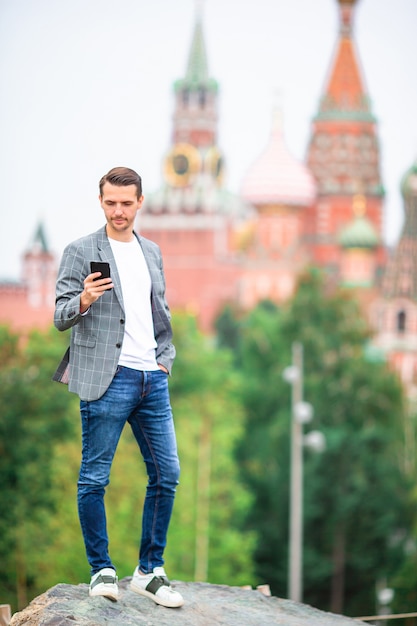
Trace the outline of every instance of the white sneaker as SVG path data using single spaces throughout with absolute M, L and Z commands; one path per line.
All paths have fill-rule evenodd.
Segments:
M 156 603 L 165 607 L 174 608 L 180 607 L 184 604 L 184 600 L 180 593 L 173 589 L 163 567 L 155 567 L 152 573 L 146 575 L 139 573 L 139 568 L 137 567 L 134 572 L 130 586 L 131 590 L 139 594 L 150 598 Z
M 104 568 L 92 576 L 89 589 L 89 596 L 104 596 L 116 602 L 118 598 L 118 584 L 117 586 L 118 579 L 115 570 L 111 568 Z

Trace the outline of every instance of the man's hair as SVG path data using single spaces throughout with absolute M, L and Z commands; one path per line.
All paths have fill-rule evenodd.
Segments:
M 100 196 L 103 196 L 103 187 L 106 182 L 116 186 L 124 186 L 135 185 L 137 189 L 137 198 L 142 197 L 142 184 L 141 177 L 132 169 L 124 167 L 115 167 L 102 177 L 99 183 Z

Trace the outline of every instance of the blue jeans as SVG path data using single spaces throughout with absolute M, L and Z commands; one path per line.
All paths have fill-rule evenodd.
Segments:
M 109 483 L 110 470 L 121 433 L 126 422 L 130 424 L 146 465 L 148 479 L 142 519 L 142 534 L 139 553 L 139 567 L 145 573 L 152 572 L 154 567 L 164 565 L 163 554 L 179 476 L 179 464 L 174 426 L 168 388 L 168 375 L 161 370 L 151 371 L 141 371 L 119 366 L 112 383 L 102 397 L 95 401 L 80 401 L 82 427 L 82 458 L 78 483 L 78 512 L 88 560 L 93 574 L 106 567 L 114 567 L 108 553 L 108 540 L 104 499 L 105 488 Z M 134 473 L 128 480 L 135 480 Z

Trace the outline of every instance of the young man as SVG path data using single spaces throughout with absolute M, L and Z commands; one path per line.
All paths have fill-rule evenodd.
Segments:
M 147 469 L 148 479 L 143 512 L 139 561 L 132 578 L 131 589 L 166 607 L 180 607 L 184 599 L 171 586 L 165 572 L 163 555 L 179 474 L 179 463 L 168 386 L 168 376 L 175 356 L 169 310 L 165 297 L 165 282 L 161 253 L 156 244 L 136 234 L 133 229 L 136 215 L 143 202 L 141 177 L 129 168 L 118 167 L 111 170 L 99 181 L 100 201 L 107 224 L 98 231 L 69 244 L 64 251 L 57 278 L 54 322 L 57 329 L 63 331 L 71 328 L 70 349 L 53 378 L 69 383 L 69 390 L 79 395 L 82 426 L 82 457 L 78 483 L 78 512 L 88 560 L 91 567 L 90 596 L 104 596 L 117 601 L 118 593 L 116 569 L 109 555 L 104 496 L 114 455 L 124 424 L 129 423 L 140 449 Z M 100 271 L 92 271 L 90 264 L 95 261 L 109 263 L 110 278 L 104 278 Z M 126 480 L 136 480 L 133 473 Z

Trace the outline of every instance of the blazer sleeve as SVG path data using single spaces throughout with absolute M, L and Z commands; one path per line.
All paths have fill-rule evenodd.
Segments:
M 76 325 L 81 320 L 80 307 L 80 298 L 84 287 L 83 280 L 89 273 L 88 263 L 81 248 L 75 244 L 69 244 L 64 250 L 58 272 L 56 287 L 56 297 L 54 319 L 54 325 L 60 331 L 64 331 Z

